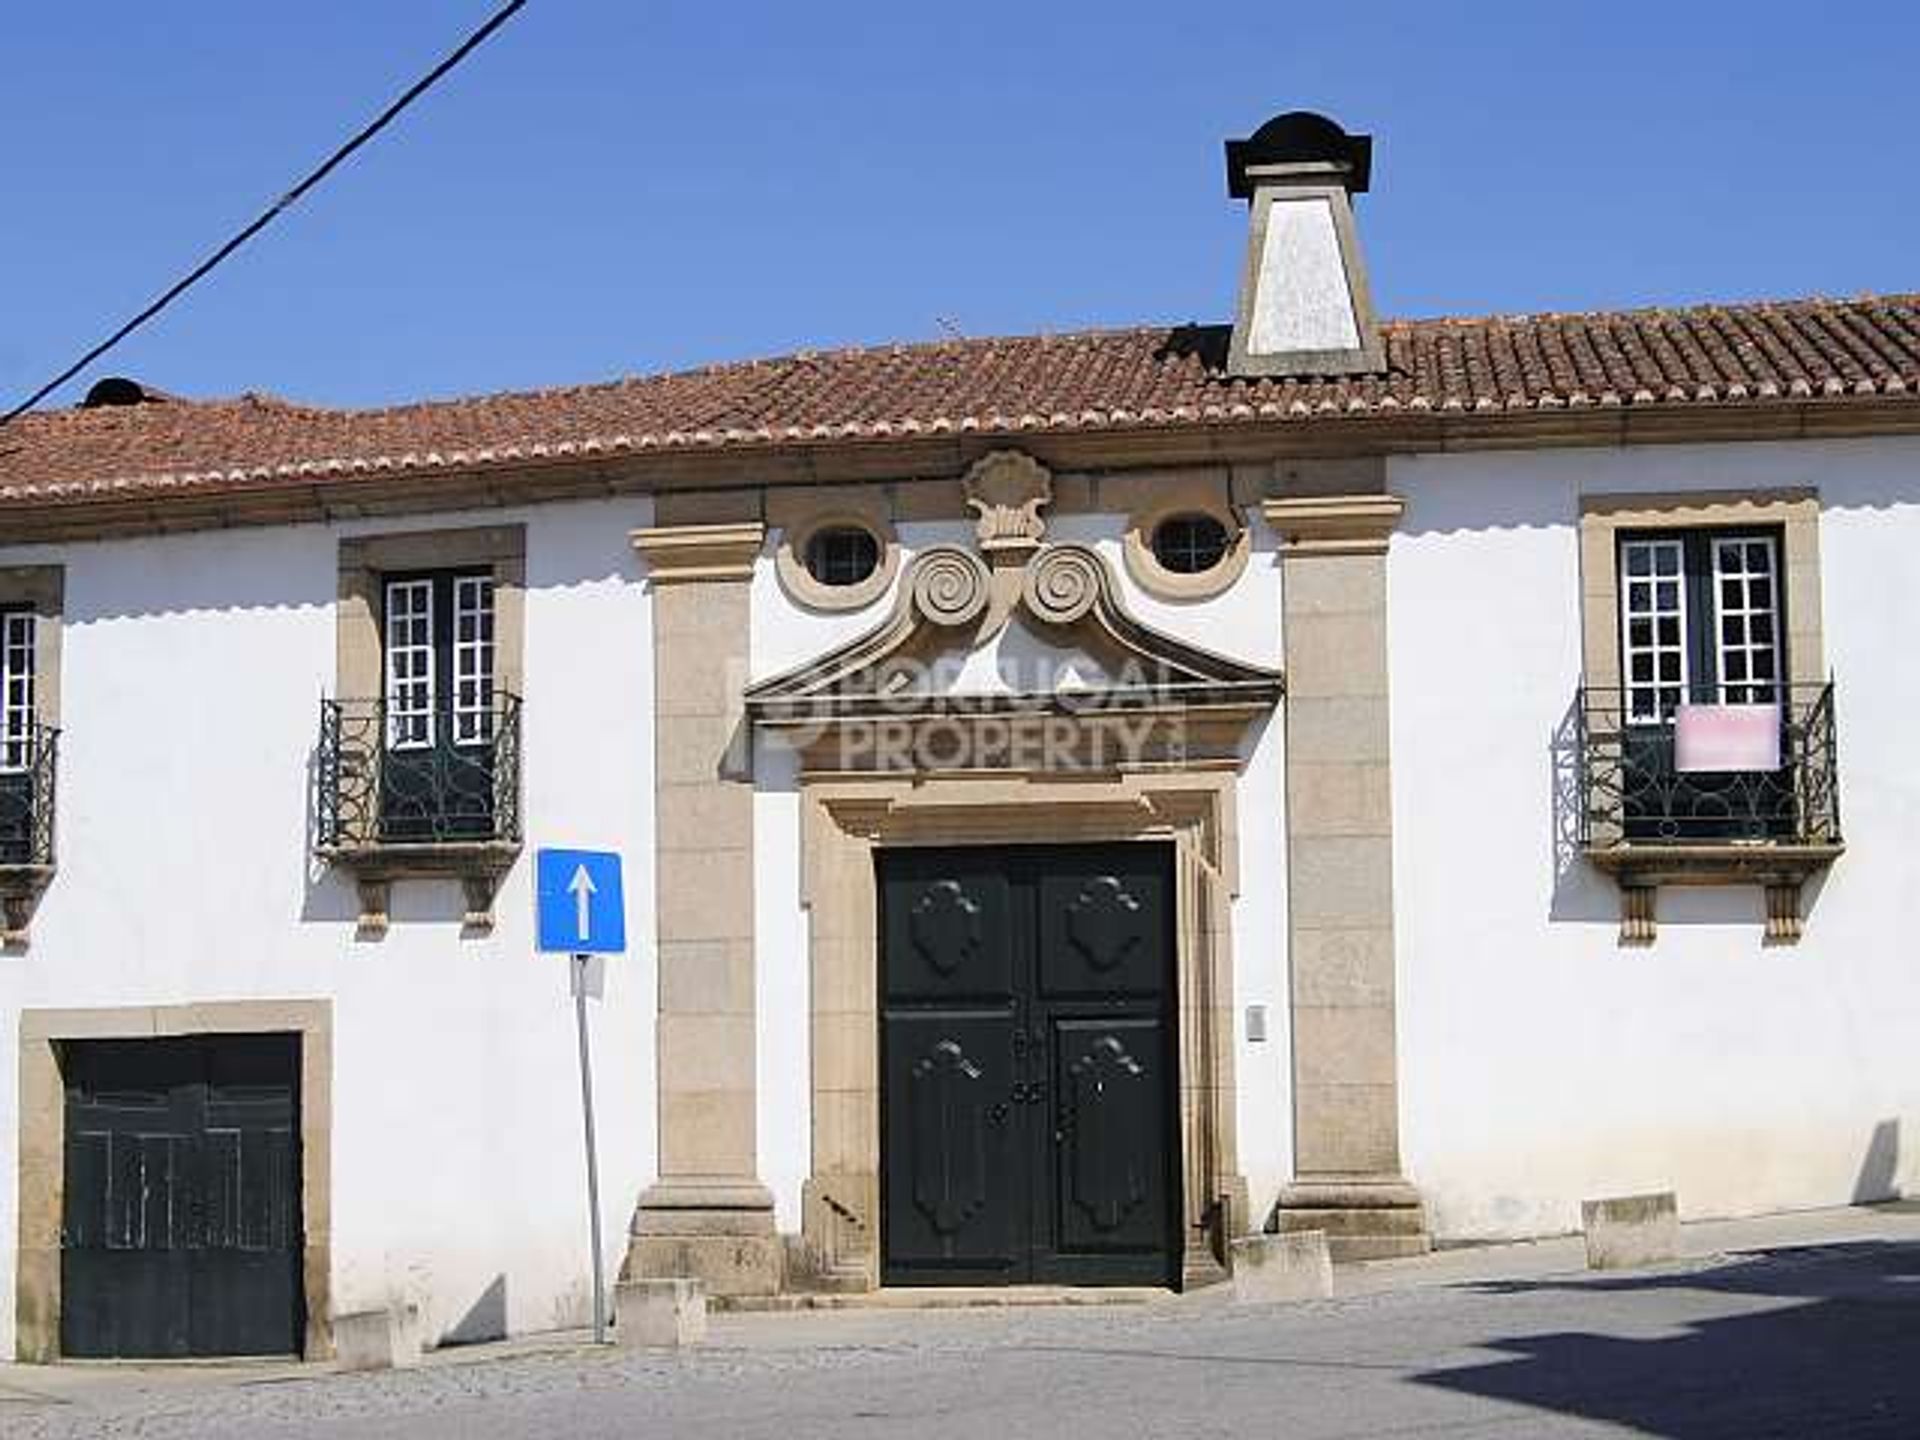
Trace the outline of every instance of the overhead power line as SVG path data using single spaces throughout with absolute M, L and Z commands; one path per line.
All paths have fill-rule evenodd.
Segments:
M 44 399 L 161 312 L 335 170 L 459 64 L 526 4 L 526 0 L 510 0 L 434 67 L 275 202 L 135 316 L 0 418 L 2 427 Z

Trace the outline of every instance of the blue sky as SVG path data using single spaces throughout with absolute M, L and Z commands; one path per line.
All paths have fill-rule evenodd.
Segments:
M 1909 5 L 1344 3 L 1169 6 L 1164 3 L 742 4 L 534 0 L 504 31 L 353 162 L 93 373 L 125 373 L 194 396 L 262 390 L 316 403 L 358 404 L 585 381 L 805 348 L 971 335 L 1227 318 L 1241 258 L 1245 209 L 1226 195 L 1220 143 L 1286 108 L 1317 108 L 1377 137 L 1373 189 L 1358 208 L 1378 306 L 1390 316 L 1567 309 L 1920 289 L 1920 134 L 1913 113 L 1920 7 Z M 11 7 L 0 43 L 0 119 L 9 138 L 0 219 L 0 396 L 17 400 L 145 302 L 314 163 L 491 11 L 489 0 L 332 0 L 323 4 L 101 2 Z

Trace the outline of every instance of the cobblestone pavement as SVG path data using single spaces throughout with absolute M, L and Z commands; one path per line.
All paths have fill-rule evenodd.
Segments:
M 0 1432 L 7 1440 L 325 1437 L 474 1440 L 527 1436 L 618 1437 L 694 1435 L 763 1440 L 910 1435 L 917 1440 L 1021 1440 L 1030 1436 L 1160 1437 L 1541 1436 L 1912 1436 L 1920 1433 L 1920 1241 L 1903 1235 L 1749 1253 L 1609 1277 L 1523 1265 L 1507 1278 L 1453 1279 L 1293 1306 L 1237 1307 L 1217 1292 L 1128 1307 L 716 1316 L 710 1345 L 687 1353 L 630 1353 L 555 1343 L 511 1353 L 443 1352 L 418 1370 L 359 1376 L 288 1367 L 93 1372 L 0 1370 Z

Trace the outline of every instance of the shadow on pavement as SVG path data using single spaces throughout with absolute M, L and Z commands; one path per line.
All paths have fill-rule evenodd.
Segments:
M 1418 1384 L 1631 1428 L 1640 1434 L 1684 1440 L 1743 1440 L 1763 1436 L 1920 1436 L 1920 1244 L 1871 1242 L 1779 1251 L 1751 1251 L 1715 1268 L 1608 1278 L 1497 1282 L 1470 1287 L 1485 1294 L 1542 1293 L 1716 1295 L 1786 1302 L 1761 1306 L 1735 1304 L 1730 1313 L 1694 1321 L 1677 1335 L 1637 1339 L 1578 1332 L 1523 1335 L 1488 1342 L 1513 1357 L 1478 1366 L 1431 1371 L 1413 1377 Z

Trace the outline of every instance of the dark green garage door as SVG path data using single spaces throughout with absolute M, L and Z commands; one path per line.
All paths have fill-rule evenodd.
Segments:
M 168 1357 L 299 1353 L 303 1326 L 298 1106 L 299 1037 L 290 1035 L 225 1036 L 70 1042 L 61 1050 L 66 1096 L 60 1343 L 70 1357 Z

